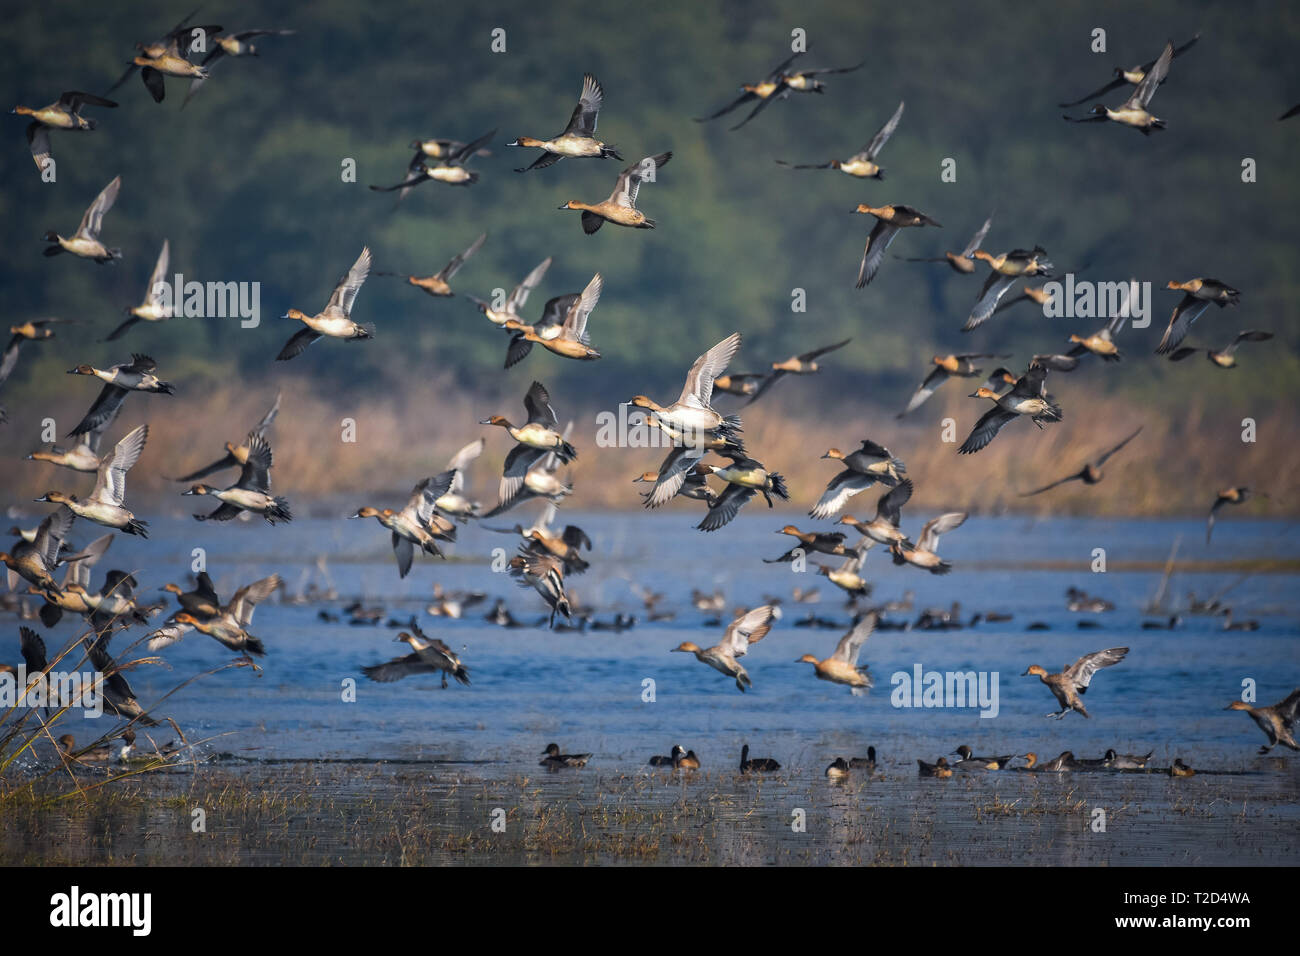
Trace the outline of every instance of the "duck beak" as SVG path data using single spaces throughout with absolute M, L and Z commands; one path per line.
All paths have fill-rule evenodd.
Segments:
M 36 502 L 48 502 L 49 500 L 48 495 L 44 495 L 34 500 Z
M 567 203 L 556 208 L 563 210 L 564 210 L 569 208 Z
M 487 425 L 491 424 L 491 419 L 479 421 L 481 425 Z

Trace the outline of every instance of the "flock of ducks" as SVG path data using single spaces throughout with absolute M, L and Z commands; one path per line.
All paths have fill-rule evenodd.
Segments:
M 126 506 L 126 477 L 145 449 L 150 428 L 137 425 L 101 454 L 102 441 L 131 393 L 174 394 L 151 356 L 133 352 L 131 361 L 104 369 L 81 363 L 68 371 L 104 383 L 86 415 L 65 437 L 76 444 L 34 452 L 29 458 L 96 476 L 89 496 L 53 489 L 37 499 L 57 507 L 1 556 L 13 589 L 21 577 L 43 601 L 41 619 L 50 627 L 63 612 L 81 613 L 91 625 L 86 652 L 112 676 L 114 713 L 134 722 L 151 722 L 107 652 L 113 632 L 148 620 L 160 608 L 137 601 L 133 575 L 112 571 L 98 594 L 90 591 L 90 570 L 111 544 L 111 534 L 78 551 L 69 541 L 76 518 L 128 535 L 147 537 L 149 525 Z M 522 398 L 526 418 L 518 424 L 498 413 L 481 420 L 513 441 L 498 484 L 498 503 L 486 511 L 467 494 L 466 471 L 486 446 L 482 437 L 465 446 L 441 473 L 419 479 L 401 508 L 363 505 L 350 518 L 373 518 L 389 533 L 400 578 L 410 574 L 416 553 L 436 559 L 464 521 L 493 518 L 536 498 L 546 509 L 532 527 L 507 529 L 521 538 L 508 572 L 543 600 L 549 626 L 573 623 L 575 603 L 566 580 L 587 570 L 592 541 L 575 525 L 552 531 L 556 505 L 575 492 L 563 470 L 579 456 L 570 425 L 562 428 L 547 386 L 535 380 Z M 754 403 L 784 377 L 816 375 L 822 358 L 848 345 L 847 339 L 777 361 L 757 373 L 728 372 L 743 337 L 734 331 L 697 357 L 671 405 L 637 393 L 626 402 L 670 449 L 657 469 L 639 472 L 645 508 L 657 509 L 680 497 L 703 503 L 700 531 L 720 531 L 757 496 L 770 508 L 791 498 L 784 478 L 747 450 L 740 415 L 714 409 L 714 392 Z M 853 601 L 870 592 L 861 570 L 867 553 L 879 544 L 895 563 L 942 576 L 953 568 L 938 552 L 941 537 L 963 526 L 966 512 L 942 513 L 925 522 L 915 537 L 904 531 L 902 511 L 915 491 L 904 460 L 868 436 L 824 454 L 838 469 L 807 514 L 843 530 L 778 529 L 795 544 L 769 564 L 791 562 L 814 553 L 841 559 L 816 568 Z M 1111 365 L 1124 357 L 1115 342 L 1125 322 L 1116 316 L 1095 332 L 1069 335 L 1069 352 L 1035 356 L 1021 373 L 1000 365 L 988 375 L 977 363 L 1010 357 L 981 351 L 939 355 L 901 413 L 913 414 L 950 378 L 981 380 L 969 397 L 990 402 L 957 452 L 977 454 L 1019 418 L 1041 428 L 1063 421 L 1062 404 L 1046 391 L 1048 372 L 1069 372 L 1090 354 Z M 588 326 L 605 284 L 598 272 L 582 291 L 550 298 L 534 322 L 523 311 L 552 263 L 548 256 L 499 304 L 467 296 L 491 325 L 508 334 L 505 369 L 525 361 L 535 344 L 565 360 L 598 361 Z M 271 493 L 272 429 L 281 403 L 277 402 L 238 444 L 226 441 L 222 457 L 175 480 L 189 486 L 180 494 L 218 501 L 199 521 L 260 515 L 270 525 L 293 520 L 288 498 Z M 189 80 L 188 103 L 221 59 L 258 55 L 253 39 L 293 34 L 290 30 L 225 31 L 218 25 L 190 26 L 191 15 L 158 40 L 140 44 L 111 93 L 137 72 L 154 102 L 164 101 L 166 77 Z M 249 631 L 255 608 L 284 585 L 278 574 L 248 583 L 223 603 L 207 572 L 198 573 L 192 590 L 166 585 L 180 607 L 148 636 L 148 647 L 158 652 L 195 629 L 251 662 L 266 646 Z M 993 253 L 983 247 L 994 222 L 989 215 L 961 251 L 907 261 L 946 264 L 959 276 L 989 269 L 961 330 L 971 333 L 1020 301 L 1045 302 L 1044 290 L 1027 282 L 1053 277 L 1055 265 L 1040 245 Z M 375 326 L 353 318 L 358 295 L 372 271 L 372 252 L 365 246 L 315 315 L 290 307 L 282 317 L 302 324 L 275 356 L 277 362 L 296 359 L 321 338 L 360 343 L 375 338 Z M 1182 346 L 1193 324 L 1211 306 L 1237 306 L 1241 292 L 1215 278 L 1168 282 L 1181 295 L 1156 352 L 1178 362 L 1202 350 L 1217 368 L 1234 368 L 1239 345 L 1272 338 L 1266 330 L 1242 330 L 1221 350 Z M 626 160 L 617 147 L 596 138 L 604 87 L 588 72 L 567 126 L 549 139 L 520 135 L 504 146 L 540 152 L 519 173 L 543 171 L 566 159 Z M 1149 134 L 1167 127 L 1149 108 L 1173 61 L 1198 42 L 1196 38 L 1136 68 L 1117 70 L 1112 81 L 1067 108 L 1132 85 L 1128 98 L 1113 108 L 1099 104 L 1073 122 L 1113 122 Z M 637 205 L 642 185 L 655 183 L 674 154 L 665 149 L 622 168 L 608 198 L 593 203 L 571 198 L 559 209 L 577 211 L 587 236 L 609 224 L 643 231 L 657 226 Z M 403 197 L 426 181 L 470 188 L 482 177 L 467 164 L 487 154 L 495 129 L 470 141 L 415 139 L 405 176 L 394 185 L 369 188 Z M 686 641 L 673 648 L 727 676 L 742 693 L 753 685 L 741 661 L 780 617 L 775 603 L 738 612 L 714 647 Z M 825 76 L 851 73 L 864 66 L 795 69 L 796 52 L 701 123 L 752 105 L 738 130 L 773 103 L 826 89 Z M 412 619 L 397 637 L 411 652 L 362 670 L 377 683 L 433 673 L 469 685 L 467 668 L 444 641 L 426 635 Z M 934 217 L 908 204 L 862 202 L 849 211 L 873 218 L 854 285 L 863 289 L 875 279 L 902 229 L 943 228 Z M 46 108 L 14 107 L 29 120 L 26 139 L 43 174 L 51 156 L 50 132 L 95 130 L 81 110 L 117 108 L 108 97 L 70 90 Z M 815 677 L 864 695 L 873 684 L 859 654 L 882 618 L 875 609 L 859 614 L 828 657 L 803 654 Z M 119 175 L 98 194 L 70 236 L 49 229 L 45 252 L 105 263 L 124 257 L 100 237 L 123 183 Z M 1081 700 L 1097 670 L 1122 662 L 1129 648 L 1115 647 L 1086 655 L 1056 674 L 1034 664 L 1024 672 L 1040 679 L 1061 706 L 1049 716 L 1089 715 Z M 794 169 L 833 169 L 859 180 L 885 180 L 880 154 L 902 125 L 902 102 L 862 149 L 845 159 L 780 165 Z M 109 341 L 174 317 L 158 288 L 169 269 L 170 245 L 164 238 L 143 299 L 109 335 Z M 488 239 L 485 232 L 432 275 L 383 271 L 436 298 L 454 296 L 451 282 Z M 1249 713 L 1270 740 L 1292 748 L 1299 690 L 1275 707 L 1230 706 Z M 0 367 L 0 384 L 11 374 L 24 344 L 53 338 L 59 319 L 14 324 Z M 1045 766 L 1031 752 L 1026 769 L 1143 769 L 1146 759 L 1109 753 L 1098 761 L 1078 761 L 1068 751 Z M 1140 426 L 1075 472 L 1027 493 L 1032 497 L 1074 480 L 1095 486 L 1106 463 L 1139 435 Z M 923 775 L 949 777 L 953 770 L 1006 769 L 1013 757 L 976 757 L 963 745 L 956 764 L 918 762 Z M 1243 485 L 1219 491 L 1207 518 L 1207 545 L 1220 508 L 1266 495 Z M 454 618 L 482 598 L 439 594 L 429 613 Z M 650 763 L 685 771 L 701 766 L 694 752 L 678 746 Z M 565 754 L 553 743 L 542 754 L 545 767 L 583 767 L 592 754 Z M 880 485 L 871 520 L 843 513 L 854 497 Z M 876 765 L 874 747 L 866 758 L 837 758 L 825 771 L 833 777 Z M 40 636 L 24 627 L 21 641 L 29 669 L 45 656 Z M 745 773 L 779 770 L 771 758 L 750 758 L 745 745 L 739 769 Z M 359 604 L 349 611 L 357 624 L 379 619 Z M 225 487 L 202 479 L 238 469 L 238 476 Z M 621 631 L 635 620 L 619 616 L 609 627 Z M 939 627 L 958 622 L 938 611 Z M 510 615 L 500 603 L 488 617 Z

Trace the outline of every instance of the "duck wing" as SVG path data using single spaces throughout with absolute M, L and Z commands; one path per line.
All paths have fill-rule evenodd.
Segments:
M 863 645 L 873 632 L 877 622 L 878 616 L 875 612 L 869 612 L 856 622 L 852 628 L 841 638 L 837 645 L 832 657 L 856 668 L 859 654 Z
M 299 355 L 318 339 L 322 337 L 320 333 L 305 327 L 293 335 L 286 343 L 276 357 L 276 361 L 286 361 Z
M 885 519 L 898 528 L 901 518 L 901 509 L 910 499 L 915 488 L 910 478 L 905 478 L 880 498 L 877 505 L 876 517 Z
M 898 108 L 889 120 L 879 130 L 862 150 L 853 157 L 872 161 L 888 141 L 899 125 L 904 109 L 904 104 L 901 100 Z
M 273 574 L 243 587 L 236 591 L 230 603 L 225 610 L 234 618 L 241 628 L 247 628 L 251 623 L 256 605 L 264 601 L 284 582 L 279 574 Z
M 472 257 L 483 245 L 487 237 L 487 233 L 483 233 L 465 250 L 452 258 L 436 275 L 445 281 L 454 277 L 468 259 Z
M 170 258 L 169 240 L 165 238 L 148 283 L 145 296 L 145 303 L 154 306 L 158 305 L 162 297 L 159 287 L 164 284 L 166 275 L 168 271 Z
M 969 331 L 979 326 L 993 316 L 1001 299 L 1015 283 L 1018 277 L 1009 276 L 993 271 L 986 280 L 979 297 L 961 331 Z
M 67 436 L 71 437 L 93 433 L 102 434 L 116 417 L 127 394 L 128 390 L 111 383 L 105 383 L 95 401 L 81 421 Z
M 1117 453 L 1137 436 L 1142 430 L 1143 425 L 1138 428 L 1116 445 L 1108 450 L 1097 459 L 1094 464 L 1099 468 L 1105 464 L 1111 457 Z
M 554 258 L 548 257 L 540 263 L 526 276 L 522 282 L 513 289 L 505 304 L 505 312 L 517 313 L 525 304 L 531 291 L 537 287 L 551 265 Z
M 987 446 L 996 436 L 1004 426 L 1018 417 L 1014 412 L 1007 411 L 995 405 L 978 420 L 971 433 L 959 449 L 959 454 L 973 454 Z
M 436 669 L 422 661 L 418 653 L 414 652 L 402 657 L 377 665 L 366 666 L 362 668 L 363 675 L 376 682 L 393 682 L 406 677 L 422 673 L 431 673 Z
M 744 103 L 756 98 L 756 94 L 746 91 L 732 101 L 715 112 L 704 117 L 694 118 L 696 122 L 706 122 L 720 117 L 732 111 Z
M 76 233 L 76 237 L 97 240 L 101 230 L 103 217 L 114 204 L 120 191 L 121 179 L 120 175 L 112 180 L 101 192 L 87 209 L 84 214 Z
M 931 520 L 924 525 L 918 544 L 918 550 L 935 552 L 939 542 L 940 536 L 961 526 L 968 517 L 967 513 L 955 512 L 941 515 Z
M 525 396 L 524 402 L 529 424 L 540 424 L 553 429 L 558 427 L 558 420 L 551 406 L 549 393 L 541 382 L 534 381 Z
M 701 409 L 710 408 L 714 380 L 724 372 L 740 346 L 742 338 L 740 332 L 733 332 L 696 359 L 688 373 L 683 389 L 678 399 L 678 403 Z
M 859 289 L 870 283 L 877 273 L 886 251 L 899 232 L 899 227 L 879 219 L 867 239 L 855 287 Z
M 703 519 L 697 527 L 699 531 L 714 531 L 729 523 L 743 506 L 757 493 L 754 489 L 728 483 L 723 493 L 716 498 Z
M 1146 73 L 1126 105 L 1140 108 L 1145 110 L 1153 97 L 1156 90 L 1166 77 L 1174 54 L 1172 43 L 1167 43 L 1160 56 Z
M 1174 310 L 1167 328 L 1155 354 L 1167 354 L 1175 349 L 1187 335 L 1192 325 L 1210 305 L 1209 300 L 1198 299 L 1189 293 L 1184 295 Z
M 983 242 L 987 234 L 991 227 L 992 219 L 991 215 L 973 236 L 960 255 L 965 258 L 970 258 Z
M 357 259 L 344 277 L 340 279 L 329 300 L 325 310 L 339 309 L 346 315 L 350 315 L 354 301 L 371 268 L 371 254 L 369 248 L 365 246 Z
M 775 614 L 775 608 L 771 605 L 762 605 L 735 619 L 728 627 L 720 644 L 735 658 L 743 657 L 747 651 L 750 644 L 759 642 L 770 631 Z
M 946 382 L 949 373 L 942 367 L 936 366 L 927 376 L 913 394 L 904 410 L 896 416 L 901 418 L 919 407 L 933 395 L 937 388 Z
M 829 518 L 841 511 L 853 496 L 866 489 L 876 482 L 876 478 L 851 469 L 845 469 L 835 476 L 828 484 L 823 494 L 808 514 L 818 520 Z
M 562 327 L 562 335 L 585 345 L 589 343 L 587 328 L 589 316 L 598 303 L 603 289 L 603 279 L 600 273 L 596 273 L 585 288 L 578 300 L 567 312 Z
M 591 74 L 584 74 L 583 86 L 580 98 L 562 135 L 573 134 L 586 137 L 593 137 L 596 130 L 599 112 L 603 102 L 603 89 L 597 79 Z
M 1081 693 L 1085 692 L 1093 676 L 1100 668 L 1114 665 L 1122 660 L 1129 651 L 1129 647 L 1118 647 L 1091 653 L 1083 657 L 1064 670 L 1064 676 L 1071 680 L 1076 690 Z
M 126 474 L 137 462 L 144 448 L 148 435 L 149 425 L 140 425 L 117 442 L 112 459 L 101 464 L 91 499 L 105 504 L 121 506 L 124 499 L 126 488 Z

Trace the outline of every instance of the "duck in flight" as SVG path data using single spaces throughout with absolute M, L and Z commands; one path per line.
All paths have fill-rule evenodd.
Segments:
M 558 209 L 582 210 L 581 222 L 584 233 L 591 235 L 598 231 L 605 222 L 636 229 L 654 229 L 657 223 L 635 207 L 641 183 L 656 181 L 657 170 L 671 161 L 673 152 L 667 151 L 656 155 L 647 157 L 621 171 L 610 198 L 591 205 L 578 200 L 569 200 Z
M 1037 675 L 1056 698 L 1061 707 L 1060 711 L 1045 715 L 1061 719 L 1072 709 L 1086 718 L 1090 716 L 1084 707 L 1080 696 L 1088 690 L 1091 679 L 1099 669 L 1120 663 L 1130 649 L 1126 647 L 1116 647 L 1085 655 L 1058 673 L 1049 673 L 1039 665 L 1031 665 L 1022 676 Z
M 567 126 L 559 136 L 545 141 L 523 135 L 507 145 L 512 147 L 539 148 L 544 152 L 529 166 L 516 169 L 516 173 L 546 168 L 566 157 L 581 158 L 623 158 L 614 147 L 597 140 L 595 136 L 599 112 L 603 103 L 603 89 L 594 75 L 584 74 L 582 91 Z
M 339 280 L 325 308 L 312 317 L 292 307 L 283 317 L 303 322 L 306 327 L 293 335 L 286 343 L 276 357 L 276 361 L 287 361 L 301 354 L 313 343 L 323 336 L 351 341 L 374 338 L 374 326 L 361 325 L 353 321 L 351 314 L 355 300 L 370 271 L 372 254 L 366 245 L 346 275 Z
M 1204 350 L 1208 360 L 1217 366 L 1226 369 L 1235 368 L 1237 364 L 1235 354 L 1238 347 L 1244 342 L 1253 342 L 1266 341 L 1273 338 L 1273 334 L 1267 331 L 1247 330 L 1238 333 L 1230 344 L 1219 350 L 1211 349 Z M 1171 352 L 1168 357 L 1172 361 L 1180 361 L 1203 350 L 1195 347 L 1181 347 Z
M 1212 303 L 1222 308 L 1230 305 L 1234 306 L 1239 302 L 1240 291 L 1216 279 L 1208 278 L 1194 278 L 1185 282 L 1169 281 L 1167 289 L 1185 292 L 1174 311 L 1155 354 L 1167 354 L 1176 349 L 1189 332 L 1192 325 Z
M 1009 391 L 1001 395 L 983 385 L 970 397 L 991 399 L 996 404 L 978 420 L 971 433 L 959 449 L 959 454 L 973 454 L 985 448 L 1007 424 L 1021 416 L 1027 416 L 1041 429 L 1044 423 L 1056 423 L 1062 420 L 1062 409 L 1045 391 L 1046 367 L 1033 363 Z
M 945 252 L 942 257 L 932 258 L 917 258 L 901 257 L 904 261 L 934 263 L 946 263 L 956 272 L 960 274 L 973 274 L 975 270 L 975 255 L 991 227 L 992 217 L 990 216 L 976 232 L 961 253 Z
M 1136 437 L 1142 430 L 1141 426 L 1117 444 L 1107 450 L 1094 459 L 1086 463 L 1080 471 L 1069 475 L 1029 492 L 1021 493 L 1020 497 L 1028 497 L 1037 495 L 1070 481 L 1079 480 L 1088 485 L 1094 485 L 1100 482 L 1104 476 L 1102 469 L 1106 462 Z
M 1143 64 L 1126 69 L 1117 67 L 1113 71 L 1114 79 L 1098 89 L 1074 101 L 1057 104 L 1062 108 L 1070 108 L 1089 101 L 1094 101 L 1117 89 L 1129 85 L 1138 86 L 1158 62 L 1154 59 Z M 1188 50 L 1199 40 L 1199 32 L 1191 40 L 1180 46 L 1172 49 L 1171 59 L 1176 58 Z
M 879 129 L 868 143 L 857 153 L 845 160 L 833 160 L 819 164 L 792 164 L 782 160 L 775 160 L 778 165 L 796 169 L 835 169 L 856 178 L 873 178 L 879 180 L 884 180 L 884 170 L 874 161 L 878 155 L 898 127 L 904 110 L 904 103 L 900 101 L 898 108 L 889 120 Z M 982 239 L 982 235 L 975 243 L 976 248 Z
M 697 660 L 734 679 L 737 689 L 744 693 L 752 684 L 749 675 L 739 661 L 748 652 L 749 646 L 762 640 L 769 632 L 775 619 L 775 607 L 771 605 L 762 605 L 735 618 L 727 628 L 721 641 L 716 645 L 707 649 L 702 649 L 692 642 L 683 642 L 671 651 L 695 654 Z
M 911 206 L 900 204 L 892 204 L 874 208 L 867 204 L 860 204 L 850 212 L 871 215 L 877 220 L 866 242 L 855 287 L 861 289 L 873 280 L 882 262 L 887 249 L 897 236 L 901 228 L 907 227 L 942 226 L 937 221 Z
M 10 113 L 32 117 L 32 122 L 27 126 L 26 136 L 32 156 L 38 170 L 43 174 L 52 156 L 49 137 L 49 130 L 91 131 L 96 128 L 96 120 L 81 116 L 80 111 L 86 105 L 107 108 L 116 108 L 118 104 L 111 100 L 81 91 L 67 91 L 62 93 L 56 102 L 41 108 L 32 108 L 20 105 L 13 108 Z
M 1150 135 L 1151 131 L 1165 129 L 1165 122 L 1149 112 L 1149 105 L 1158 87 L 1164 82 L 1174 55 L 1174 49 L 1170 42 L 1160 56 L 1144 74 L 1133 93 L 1117 109 L 1111 109 L 1102 104 L 1097 104 L 1089 111 L 1090 115 L 1080 118 L 1065 117 L 1069 122 L 1082 123 L 1111 121 L 1136 129 L 1144 135 Z
M 120 249 L 106 247 L 99 239 L 105 214 L 112 208 L 120 192 L 121 180 L 120 174 L 106 186 L 86 210 L 75 233 L 70 237 L 63 237 L 54 230 L 47 231 L 44 236 L 45 242 L 53 243 L 42 252 L 45 257 L 52 257 L 64 252 L 100 263 L 122 258 Z

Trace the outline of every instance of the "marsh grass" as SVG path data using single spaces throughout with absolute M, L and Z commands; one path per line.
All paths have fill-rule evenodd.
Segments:
M 987 403 L 967 398 L 967 381 L 951 383 L 912 416 L 901 421 L 873 395 L 855 396 L 853 416 L 830 414 L 796 393 L 788 403 L 781 394 L 743 410 L 745 443 L 753 456 L 785 475 L 797 507 L 815 500 L 838 468 L 820 457 L 830 446 L 848 449 L 867 436 L 886 445 L 905 460 L 917 487 L 911 507 L 928 510 L 955 508 L 985 513 L 1132 515 L 1203 514 L 1219 487 L 1238 482 L 1274 492 L 1273 499 L 1245 504 L 1240 514 L 1295 514 L 1296 504 L 1281 492 L 1300 484 L 1300 444 L 1295 418 L 1284 404 L 1237 410 L 1196 392 L 1173 408 L 1113 394 L 1081 377 L 1069 383 L 1065 420 L 1039 431 L 1026 422 L 1013 422 L 994 443 L 974 457 L 958 458 L 956 450 Z M 481 434 L 489 441 L 471 470 L 471 494 L 490 507 L 510 443 L 500 430 L 476 424 L 493 413 L 518 421 L 529 376 L 470 394 L 445 371 L 386 392 L 354 397 L 304 375 L 284 383 L 282 411 L 271 435 L 275 457 L 274 488 L 307 509 L 316 498 L 406 494 L 417 479 L 443 469 L 452 453 Z M 199 379 L 173 397 L 133 396 L 120 424 L 149 422 L 151 431 L 142 466 L 132 472 L 131 499 L 181 515 L 188 502 L 167 475 L 183 474 L 220 456 L 223 441 L 239 442 L 275 399 L 275 385 L 234 389 Z M 572 418 L 579 455 L 571 470 L 583 508 L 639 509 L 635 475 L 658 466 L 663 448 L 599 448 L 595 443 L 597 413 L 618 411 L 555 392 L 552 399 L 562 422 Z M 29 428 L 16 421 L 0 436 L 0 479 L 16 498 L 34 497 L 69 480 L 72 473 L 21 460 L 40 445 L 36 419 Z M 1019 494 L 1071 473 L 1140 423 L 1143 434 L 1107 464 L 1105 481 L 1091 488 L 1075 481 L 1032 499 Z M 90 395 L 74 392 L 36 402 L 42 412 L 63 423 L 79 417 Z M 1248 415 L 1257 421 L 1257 443 L 1241 443 L 1242 419 Z M 848 512 L 870 511 L 877 496 L 869 491 L 851 501 Z M 954 419 L 955 443 L 941 442 L 941 421 Z M 342 442 L 343 420 L 356 421 L 356 442 Z M 717 406 L 726 413 L 734 403 L 720 395 Z M 794 381 L 781 386 L 793 394 L 805 383 Z
M 547 777 L 503 772 L 481 777 L 446 768 L 418 771 L 376 764 L 223 767 L 209 764 L 192 773 L 162 772 L 125 779 L 113 786 L 89 789 L 77 801 L 48 800 L 60 788 L 51 778 L 0 796 L 0 864 L 182 864 L 573 865 L 787 864 L 932 865 L 943 863 L 1128 863 L 1180 859 L 1204 862 L 1243 855 L 1276 862 L 1295 853 L 1281 848 L 1280 834 L 1293 822 L 1287 793 L 1254 796 L 1249 814 L 1230 780 L 1199 779 L 1195 790 L 1153 776 L 1118 781 L 1103 801 L 1083 781 L 1039 780 L 982 775 L 944 781 L 919 781 L 914 774 L 883 772 L 837 784 L 796 772 L 762 780 L 722 771 L 680 778 L 671 774 L 563 773 Z M 1101 804 L 1107 808 L 1108 833 L 1089 832 L 1089 808 Z M 791 808 L 806 808 L 807 832 L 791 830 Z M 206 812 L 206 832 L 194 832 L 191 823 L 195 808 Z M 505 832 L 495 832 L 490 823 L 495 809 L 504 810 Z

